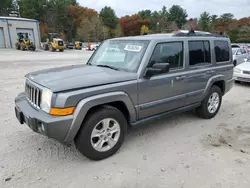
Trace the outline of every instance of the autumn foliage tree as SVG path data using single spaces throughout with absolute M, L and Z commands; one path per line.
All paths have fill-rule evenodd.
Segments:
M 126 16 L 119 19 L 119 23 L 120 23 L 122 29 L 125 36 L 131 36 L 140 35 L 142 25 L 148 25 L 149 23 L 149 21 L 147 20 L 143 20 L 140 16 L 139 14 L 134 14 L 130 16 Z

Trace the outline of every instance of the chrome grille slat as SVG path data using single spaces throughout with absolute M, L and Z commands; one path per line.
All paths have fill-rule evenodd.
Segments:
M 39 101 L 38 103 L 39 97 L 39 89 L 36 89 L 36 105 L 39 106 Z
M 40 109 L 41 95 L 42 90 L 39 88 L 38 87 L 26 82 L 26 84 L 25 88 L 27 100 L 34 106 L 39 109 Z

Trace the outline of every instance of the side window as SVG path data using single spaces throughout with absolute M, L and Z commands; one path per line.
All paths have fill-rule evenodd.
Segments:
M 247 54 L 246 53 L 245 49 L 241 49 L 241 53 L 243 54 Z
M 210 63 L 211 63 L 211 58 L 210 45 L 209 41 L 189 41 L 189 55 L 190 63 L 189 61 L 190 66 L 194 66 L 199 64 Z
M 170 68 L 174 69 L 177 68 L 182 68 L 183 66 L 183 42 L 170 42 L 168 43 L 163 43 L 157 44 L 155 48 L 152 56 L 150 62 L 150 66 L 151 66 L 155 63 L 168 63 L 170 64 Z
M 215 50 L 216 62 L 222 62 L 229 61 L 230 57 L 229 52 L 229 45 L 227 41 L 222 41 L 216 40 L 215 42 L 214 40 Z

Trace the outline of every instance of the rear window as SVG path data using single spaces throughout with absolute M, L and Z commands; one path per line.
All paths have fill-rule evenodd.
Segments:
M 189 41 L 189 52 L 190 66 L 193 66 L 198 65 L 211 63 L 210 45 L 209 41 Z
M 230 60 L 229 49 L 229 45 L 227 41 L 220 41 L 218 40 L 214 42 L 215 46 L 215 50 L 216 62 L 225 62 Z

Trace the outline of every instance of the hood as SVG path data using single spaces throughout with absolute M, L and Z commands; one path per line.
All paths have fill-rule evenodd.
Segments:
M 237 68 L 241 69 L 242 70 L 250 71 L 250 62 L 245 62 L 243 63 L 242 63 L 238 65 L 237 64 Z
M 39 71 L 27 74 L 26 77 L 36 83 L 50 89 L 54 92 L 63 91 L 74 89 L 91 87 L 96 86 L 127 81 L 133 80 L 137 79 L 137 74 L 129 72 L 113 70 L 108 68 L 92 66 L 84 65 L 71 65 L 73 66 L 62 67 Z

